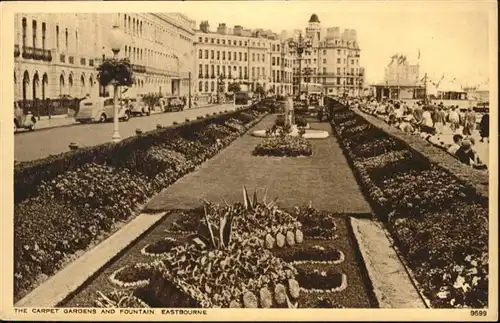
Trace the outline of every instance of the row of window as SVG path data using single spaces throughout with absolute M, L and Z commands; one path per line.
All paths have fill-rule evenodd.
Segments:
M 178 37 L 186 41 L 192 41 L 191 39 L 183 35 L 177 33 L 162 26 L 154 24 L 148 21 L 144 21 L 129 15 L 125 14 L 123 18 L 123 28 L 125 33 L 136 36 L 141 37 L 159 44 L 167 44 L 170 39 Z
M 248 46 L 249 42 L 240 40 L 239 41 L 235 40 L 214 38 L 202 37 L 198 37 L 198 42 L 201 43 L 219 44 L 223 45 L 244 46 Z M 251 44 L 252 47 L 266 47 L 266 43 L 265 42 L 257 41 L 258 42 L 252 41 Z M 278 47 L 279 49 L 279 44 Z
M 175 58 L 169 56 L 165 53 L 160 52 L 149 49 L 140 49 L 135 47 L 125 46 L 124 51 L 124 55 L 130 59 L 132 63 L 143 64 L 147 66 L 158 66 L 166 67 L 175 65 Z
M 32 42 L 31 44 L 33 48 L 38 48 L 38 41 L 37 34 L 39 26 L 36 20 L 32 20 L 31 29 L 32 27 Z M 22 18 L 22 46 L 25 47 L 29 47 L 28 41 L 27 38 L 27 30 L 28 26 L 26 18 Z M 46 44 L 46 24 L 44 21 L 41 25 L 41 31 L 42 39 L 41 48 L 45 50 Z M 68 33 L 66 28 L 66 35 Z
M 225 78 L 232 78 L 237 76 L 241 79 L 248 79 L 248 68 L 239 66 L 221 66 L 207 65 L 199 64 L 198 71 L 198 78 L 215 78 L 221 75 Z M 272 77 L 273 81 L 280 82 L 280 74 L 282 79 L 291 80 L 292 76 L 291 72 L 280 71 L 272 70 Z M 266 78 L 265 69 L 264 67 L 251 67 L 251 79 L 260 79 L 262 75 L 262 77 Z
M 213 59 L 226 61 L 226 56 L 228 61 L 232 60 L 235 61 L 248 61 L 248 53 L 227 51 L 227 57 L 226 55 L 226 51 L 205 50 L 199 49 L 199 53 L 198 58 L 201 59 Z M 266 62 L 265 54 L 256 53 L 252 53 L 252 61 L 262 62 Z

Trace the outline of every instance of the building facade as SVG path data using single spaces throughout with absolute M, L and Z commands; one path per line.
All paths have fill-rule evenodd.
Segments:
M 419 65 L 410 65 L 405 56 L 401 55 L 393 55 L 390 62 L 385 69 L 385 74 L 384 81 L 387 85 L 394 86 L 418 86 L 420 81 L 419 76 Z
M 103 59 L 113 55 L 109 43 L 108 34 L 113 25 L 118 25 L 124 33 L 124 46 L 117 57 L 129 57 L 133 66 L 135 83 L 129 90 L 129 94 L 141 94 L 151 92 L 160 92 L 164 94 L 180 94 L 187 93 L 189 71 L 193 63 L 193 52 L 194 22 L 181 14 L 105 13 L 22 13 L 15 16 L 14 74 L 15 100 L 32 100 L 57 99 L 63 96 L 82 97 L 88 94 L 93 98 L 111 91 L 103 91 L 99 85 L 97 68 Z
M 299 79 L 299 68 L 298 57 L 294 61 L 294 94 L 298 89 L 298 82 L 301 82 L 301 89 L 304 89 L 308 83 L 321 84 L 323 88 L 324 94 L 333 95 L 338 95 L 347 94 L 353 96 L 360 95 L 363 91 L 365 80 L 364 68 L 360 64 L 360 54 L 361 50 L 357 41 L 357 35 L 356 30 L 350 29 L 345 29 L 342 33 L 339 27 L 327 28 L 326 32 L 322 29 L 320 21 L 317 15 L 313 14 L 310 18 L 304 36 L 306 40 L 310 42 L 311 46 L 311 50 L 302 56 L 300 80 Z M 294 39 L 298 37 L 298 32 L 294 31 Z
M 246 29 L 238 25 L 231 29 L 224 23 L 219 24 L 216 31 L 211 31 L 208 21 L 202 21 L 196 33 L 195 41 L 196 63 L 196 80 L 195 93 L 202 95 L 216 95 L 219 89 L 228 92 L 229 86 L 232 82 L 247 84 L 251 90 L 255 90 L 259 83 L 266 91 L 270 90 L 277 94 L 291 93 L 291 63 L 287 62 L 290 58 L 286 54 L 280 38 L 274 33 L 260 29 L 256 30 Z M 216 84 L 221 84 L 220 88 Z

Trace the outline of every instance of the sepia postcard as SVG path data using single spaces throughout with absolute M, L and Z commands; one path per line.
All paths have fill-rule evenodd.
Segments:
M 12 1 L 1 3 L 1 157 L 0 162 L 1 248 L 2 260 L 0 312 L 1 320 L 162 321 L 326 321 L 498 321 L 498 90 L 498 21 L 496 0 L 397 1 L 231 1 Z

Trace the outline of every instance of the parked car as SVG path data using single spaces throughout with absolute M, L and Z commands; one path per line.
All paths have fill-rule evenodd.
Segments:
M 141 116 L 148 115 L 148 117 L 151 113 L 149 106 L 145 105 L 141 98 L 126 98 L 128 99 L 124 99 L 124 104 L 128 106 L 132 116 Z
M 96 99 L 87 98 L 81 101 L 79 111 L 77 115 L 75 116 L 75 120 L 81 123 L 94 122 L 105 122 L 114 119 L 114 102 L 113 98 L 104 98 L 100 97 Z M 127 121 L 129 120 L 131 114 L 130 107 L 125 104 L 120 104 L 118 116 L 120 120 Z
M 164 98 L 164 111 L 166 112 L 183 111 L 184 109 L 184 102 L 180 97 L 176 96 L 171 96 L 173 97 L 168 97 Z
M 27 129 L 32 132 L 35 128 L 36 124 L 36 118 L 29 111 L 25 114 L 22 108 L 20 107 L 18 102 L 14 102 L 14 132 L 18 131 L 20 129 Z

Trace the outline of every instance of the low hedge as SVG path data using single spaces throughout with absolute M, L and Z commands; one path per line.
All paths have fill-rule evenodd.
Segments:
M 107 144 L 67 153 L 30 163 L 23 163 L 15 175 L 26 174 L 30 176 L 24 181 L 17 176 L 16 184 L 25 186 L 34 185 L 21 201 L 16 201 L 14 209 L 14 297 L 16 302 L 41 281 L 55 273 L 59 268 L 72 259 L 76 251 L 86 249 L 101 236 L 110 232 L 114 223 L 127 220 L 141 204 L 158 192 L 168 186 L 222 149 L 241 134 L 237 130 L 218 124 L 233 118 L 243 112 L 236 112 L 170 128 L 151 131 L 140 136 L 126 139 L 116 145 Z M 192 133 L 210 133 L 213 140 L 200 142 Z M 254 119 L 245 125 L 252 125 L 259 121 L 263 115 L 249 110 Z M 40 173 L 29 173 L 39 169 Z M 54 160 L 55 165 L 49 163 Z
M 470 307 L 479 308 L 487 307 L 488 300 L 488 198 L 477 191 L 473 185 L 462 180 L 412 147 L 404 141 L 392 136 L 371 124 L 355 113 L 337 102 L 329 100 L 328 104 L 333 114 L 332 126 L 345 154 L 353 169 L 361 186 L 379 217 L 385 222 L 406 262 L 425 297 L 429 300 L 431 307 L 442 308 Z
M 92 163 L 104 163 L 119 166 L 124 158 L 135 152 L 140 152 L 145 149 L 163 142 L 168 138 L 174 137 L 175 135 L 188 133 L 197 127 L 201 127 L 213 123 L 223 123 L 231 118 L 241 115 L 246 110 L 240 110 L 214 116 L 208 117 L 202 120 L 196 120 L 166 128 L 158 129 L 142 133 L 141 136 L 125 138 L 118 143 L 105 143 L 100 145 L 89 147 L 84 147 L 80 149 L 63 153 L 45 158 L 31 161 L 17 163 L 14 167 L 14 199 L 16 203 L 37 194 L 37 187 L 43 181 L 50 181 L 62 172 L 75 169 L 85 164 Z M 249 110 L 255 109 L 252 106 Z

